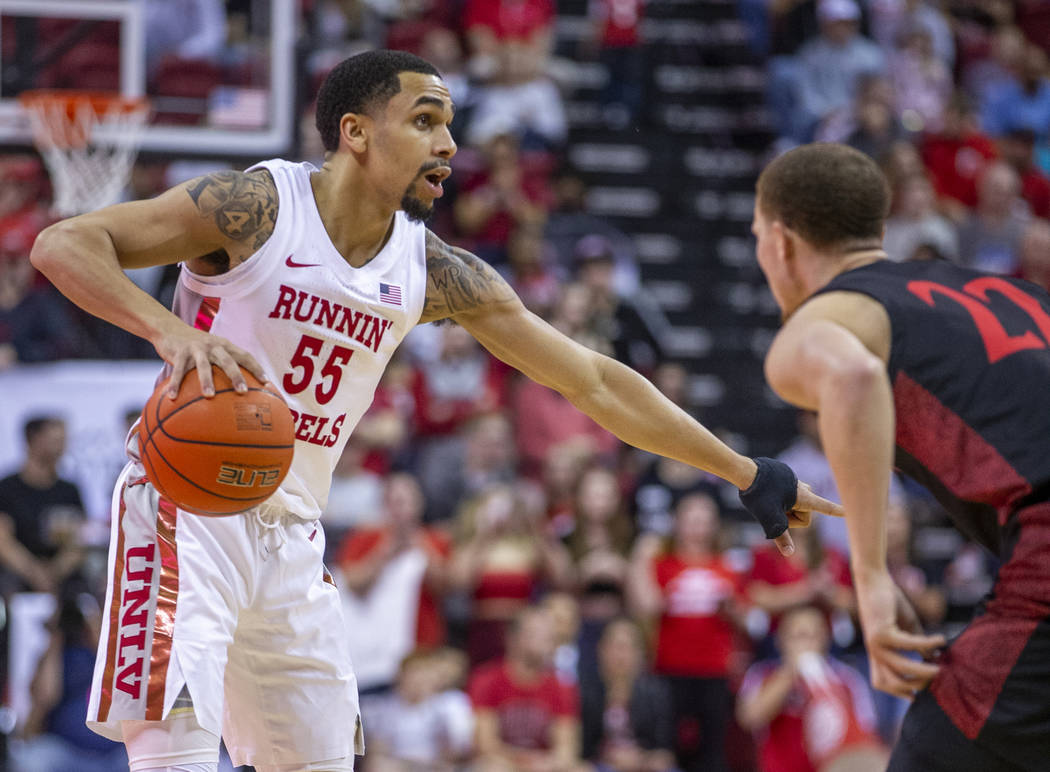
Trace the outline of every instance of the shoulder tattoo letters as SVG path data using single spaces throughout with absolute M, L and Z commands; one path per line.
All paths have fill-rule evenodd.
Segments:
M 427 257 L 427 291 L 421 322 L 435 321 L 485 306 L 515 300 L 515 293 L 499 274 L 488 264 L 468 251 L 448 245 L 428 230 L 426 243 Z
M 278 205 L 276 189 L 269 172 L 262 169 L 250 172 L 222 171 L 206 175 L 187 186 L 187 192 L 197 207 L 202 218 L 212 218 L 221 232 L 230 239 L 244 244 L 254 251 L 261 247 L 272 233 L 275 224 Z

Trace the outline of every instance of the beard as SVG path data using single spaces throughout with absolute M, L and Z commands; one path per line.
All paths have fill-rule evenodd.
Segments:
M 412 195 L 411 189 L 404 194 L 399 206 L 405 213 L 410 221 L 425 223 L 433 213 L 434 209 L 433 205 L 428 205 L 418 198 Z

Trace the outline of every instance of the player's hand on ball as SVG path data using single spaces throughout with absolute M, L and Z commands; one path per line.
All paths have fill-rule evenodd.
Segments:
M 167 384 L 168 398 L 174 398 L 185 375 L 192 369 L 196 368 L 203 396 L 210 397 L 215 394 L 211 365 L 216 365 L 225 372 L 233 384 L 236 391 L 242 393 L 249 387 L 239 367 L 244 367 L 263 383 L 268 382 L 263 370 L 253 355 L 224 338 L 181 324 L 179 328 L 170 331 L 154 343 L 157 352 L 173 368 Z

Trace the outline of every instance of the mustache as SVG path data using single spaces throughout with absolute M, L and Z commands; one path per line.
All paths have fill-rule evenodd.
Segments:
M 449 163 L 441 161 L 436 161 L 425 164 L 416 176 L 419 177 L 424 175 L 432 171 L 440 169 L 447 170 L 451 175 L 452 168 Z

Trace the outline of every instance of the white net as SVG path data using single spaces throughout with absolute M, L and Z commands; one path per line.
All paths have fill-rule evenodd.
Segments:
M 29 118 L 35 143 L 42 155 L 51 177 L 54 189 L 53 209 L 58 215 L 67 216 L 88 212 L 118 202 L 128 181 L 137 152 L 140 136 L 149 114 L 149 105 L 145 100 L 127 99 L 118 96 L 54 91 L 22 93 L 20 101 Z

